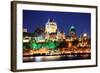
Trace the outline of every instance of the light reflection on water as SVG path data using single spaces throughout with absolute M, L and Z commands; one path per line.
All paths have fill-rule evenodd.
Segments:
M 40 56 L 32 57 L 34 56 L 28 57 L 23 57 L 23 62 L 37 62 L 50 61 L 55 61 L 68 60 L 77 60 L 86 59 L 90 59 L 91 58 L 90 55 L 83 55 L 79 56 L 75 55 L 66 55 L 64 56 Z

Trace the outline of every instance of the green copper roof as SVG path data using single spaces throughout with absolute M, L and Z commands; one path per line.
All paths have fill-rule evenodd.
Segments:
M 76 31 L 76 28 L 73 26 L 71 26 L 70 29 L 70 31 Z

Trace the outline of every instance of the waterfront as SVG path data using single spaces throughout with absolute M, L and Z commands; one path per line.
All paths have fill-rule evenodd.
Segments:
M 43 52 L 38 50 L 38 53 L 35 52 L 32 50 L 31 49 L 28 53 L 24 53 L 23 56 L 23 62 L 38 62 L 51 61 L 62 61 L 66 60 L 64 61 L 71 60 L 78 60 L 91 59 L 91 54 L 90 50 L 91 52 L 90 48 L 79 48 L 75 49 L 69 49 L 71 50 L 67 49 L 60 50 L 60 52 L 52 52 L 52 54 L 48 53 L 48 55 L 45 51 L 44 54 Z M 40 51 L 42 54 L 39 53 Z

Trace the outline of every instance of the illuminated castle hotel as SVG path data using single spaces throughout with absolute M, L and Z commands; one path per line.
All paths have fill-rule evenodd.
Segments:
M 49 19 L 45 26 L 45 32 L 48 33 L 56 33 L 57 31 L 57 25 L 55 21 L 53 20 L 55 19 Z
M 58 31 L 58 27 L 56 21 L 55 23 L 54 19 L 49 19 L 45 26 L 45 38 L 53 41 L 60 39 L 65 39 L 65 36 L 63 32 Z

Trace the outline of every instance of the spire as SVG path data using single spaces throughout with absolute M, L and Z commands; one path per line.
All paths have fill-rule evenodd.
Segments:
M 55 22 L 54 19 L 49 19 L 49 22 Z

